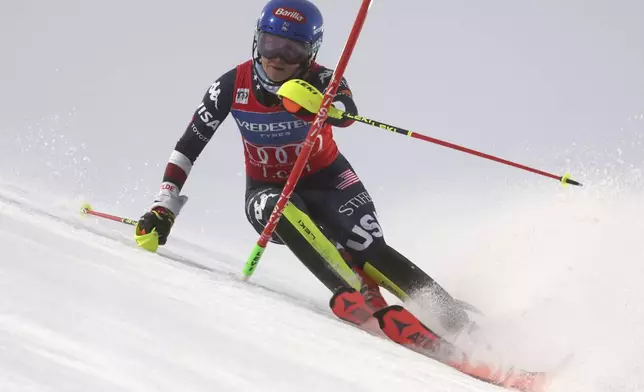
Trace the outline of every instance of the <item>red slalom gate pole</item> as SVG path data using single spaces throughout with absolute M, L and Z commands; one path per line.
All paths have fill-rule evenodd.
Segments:
M 324 95 L 321 107 L 317 113 L 298 157 L 269 219 L 243 269 L 243 280 L 248 279 L 255 270 L 278 223 L 308 160 L 316 138 L 327 120 L 329 108 L 334 98 L 365 21 L 372 0 L 363 0 L 355 21 L 330 82 Z

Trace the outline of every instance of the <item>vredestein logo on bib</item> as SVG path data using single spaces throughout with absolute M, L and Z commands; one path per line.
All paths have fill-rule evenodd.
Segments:
M 237 118 L 235 119 L 239 126 L 250 132 L 273 132 L 293 130 L 303 128 L 305 128 L 309 125 L 306 121 L 298 119 L 290 121 L 274 122 L 268 123 L 252 122 Z

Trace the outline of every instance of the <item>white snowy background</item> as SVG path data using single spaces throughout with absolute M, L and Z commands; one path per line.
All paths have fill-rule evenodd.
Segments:
M 96 209 L 136 219 L 152 201 L 169 155 L 211 82 L 250 55 L 254 25 L 264 1 L 139 1 L 22 0 L 0 3 L 0 391 L 389 391 L 394 388 L 418 391 L 470 391 L 497 390 L 398 347 L 335 321 L 327 307 L 329 293 L 283 248 L 270 245 L 250 285 L 236 279 L 257 237 L 243 215 L 244 182 L 242 148 L 234 121 L 226 121 L 199 159 L 183 191 L 191 197 L 161 255 L 146 254 L 132 245 L 130 226 L 78 216 L 79 204 L 89 201 Z M 555 181 L 444 148 L 361 125 L 336 131 L 336 140 L 374 197 L 388 242 L 416 262 L 455 295 L 483 310 L 482 330 L 504 356 L 530 368 L 557 369 L 550 391 L 635 391 L 644 389 L 644 175 L 644 2 L 638 0 L 486 1 L 375 1 L 346 74 L 363 115 L 558 174 L 570 172 L 585 188 L 563 187 Z M 319 0 L 327 27 L 319 62 L 334 67 L 353 22 L 360 1 Z M 556 366 L 569 355 L 565 367 Z

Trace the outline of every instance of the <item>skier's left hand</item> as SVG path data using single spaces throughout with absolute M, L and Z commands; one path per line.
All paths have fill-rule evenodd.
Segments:
M 300 119 L 309 122 L 313 122 L 315 118 L 316 114 L 309 111 L 303 107 L 301 107 L 296 112 L 290 112 Z M 344 127 L 350 125 L 354 121 L 343 117 L 341 118 L 336 118 L 328 116 L 325 123 L 329 124 L 333 126 Z M 282 98 L 283 106 L 288 110 L 291 106 L 287 104 L 284 104 L 284 100 L 288 98 Z

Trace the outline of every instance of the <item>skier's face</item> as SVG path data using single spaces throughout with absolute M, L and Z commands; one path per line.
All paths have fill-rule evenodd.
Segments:
M 278 83 L 286 80 L 296 74 L 300 67 L 300 64 L 288 64 L 278 57 L 271 59 L 261 56 L 261 62 L 262 66 L 268 77 L 273 81 Z

